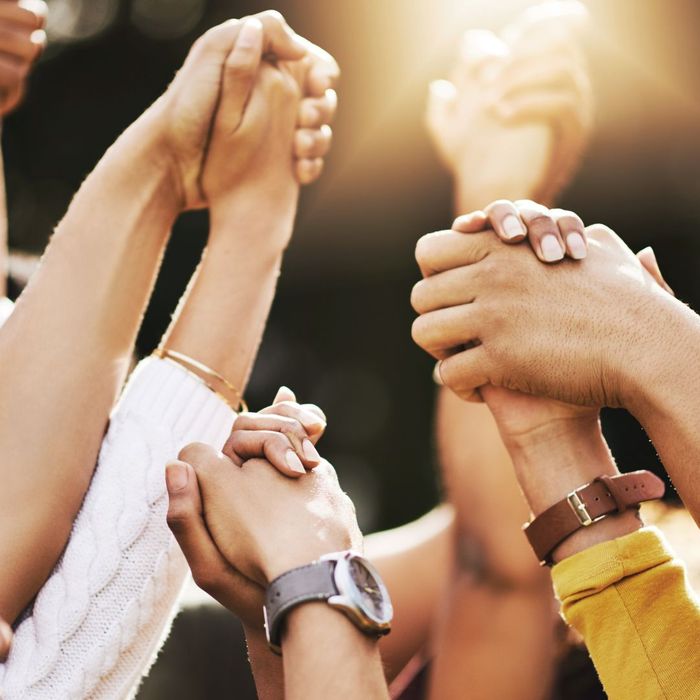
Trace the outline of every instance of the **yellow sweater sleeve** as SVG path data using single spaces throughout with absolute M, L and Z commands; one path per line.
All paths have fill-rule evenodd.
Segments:
M 653 528 L 645 528 L 630 535 L 594 546 L 559 563 L 552 570 L 553 581 L 566 621 L 581 633 L 610 700 L 700 700 L 700 604 L 688 584 L 683 564 L 675 558 L 660 532 Z

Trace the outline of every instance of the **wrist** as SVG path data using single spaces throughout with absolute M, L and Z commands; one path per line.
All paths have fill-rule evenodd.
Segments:
M 488 182 L 481 172 L 477 178 L 469 163 L 465 168 L 458 163 L 453 167 L 454 187 L 454 198 L 456 213 L 458 215 L 485 208 L 490 203 L 499 199 L 507 199 L 513 201 L 532 198 L 533 194 L 532 188 L 527 184 L 522 182 L 522 178 L 513 177 L 512 181 L 503 177 L 503 173 L 499 171 L 498 175 Z
M 620 405 L 629 410 L 646 429 L 658 419 L 672 418 L 688 392 L 688 387 L 695 386 L 700 379 L 700 317 L 684 304 L 664 292 L 659 301 L 659 310 L 650 315 L 654 324 L 647 324 L 637 343 L 632 343 L 626 357 L 620 358 L 619 381 Z
M 285 196 L 273 199 L 242 188 L 211 202 L 210 215 L 210 244 L 223 239 L 239 244 L 243 250 L 259 252 L 282 253 L 286 248 L 291 237 L 296 213 L 297 196 Z
M 115 157 L 128 160 L 129 166 L 126 172 L 135 184 L 149 183 L 153 189 L 155 203 L 166 212 L 173 222 L 184 209 L 184 194 L 177 167 L 155 111 L 151 108 L 125 130 L 110 149 L 108 153 Z
M 323 635 L 331 639 L 347 639 L 353 646 L 357 645 L 358 650 L 363 649 L 367 652 L 372 653 L 378 649 L 378 638 L 365 634 L 343 613 L 324 602 L 309 602 L 294 606 L 287 614 L 282 634 L 283 645 L 299 647 L 308 645 L 308 640 L 318 636 L 320 630 L 323 630 Z
M 610 515 L 588 526 L 576 531 L 552 551 L 552 562 L 556 564 L 563 560 L 595 545 L 633 533 L 643 527 L 643 522 L 637 510 L 629 510 L 622 513 Z
M 309 545 L 302 550 L 272 553 L 263 564 L 261 568 L 267 582 L 270 583 L 280 576 L 294 569 L 305 566 L 319 560 L 323 556 L 333 553 L 351 550 L 359 554 L 363 553 L 362 537 L 359 533 L 355 536 L 349 534 L 341 538 L 336 537 L 332 540 L 320 541 Z
M 558 432 L 553 430 L 548 436 L 542 435 L 540 440 L 516 447 L 508 445 L 509 451 L 519 483 L 532 512 L 536 516 L 564 498 L 574 490 L 602 475 L 613 476 L 619 474 L 603 436 L 598 419 Z

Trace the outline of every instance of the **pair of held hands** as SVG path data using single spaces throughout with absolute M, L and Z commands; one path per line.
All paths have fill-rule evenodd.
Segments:
M 413 339 L 438 360 L 436 379 L 464 399 L 474 399 L 478 391 L 495 413 L 505 439 L 535 430 L 553 413 L 585 414 L 585 407 L 618 406 L 632 408 L 640 391 L 633 376 L 648 376 L 649 366 L 659 354 L 649 349 L 658 339 L 649 333 L 668 312 L 673 293 L 663 279 L 651 248 L 634 255 L 616 234 L 602 225 L 585 228 L 580 218 L 572 212 L 546 208 L 529 201 L 515 202 L 499 201 L 482 210 L 457 219 L 452 230 L 429 234 L 418 241 L 416 256 L 424 279 L 414 286 L 411 303 L 420 315 L 413 324 Z M 531 249 L 527 246 L 502 244 L 522 241 L 528 235 Z M 556 406 L 541 397 L 562 402 Z M 508 410 L 517 403 L 522 410 Z M 514 401 L 513 392 L 519 393 L 519 401 Z
M 327 418 L 316 405 L 299 404 L 291 390 L 282 387 L 272 405 L 257 413 L 239 413 L 222 452 L 200 443 L 187 446 L 179 453 L 179 460 L 167 464 L 166 479 L 169 496 L 168 523 L 189 563 L 196 583 L 239 617 L 249 632 L 262 632 L 263 622 L 262 610 L 267 584 L 282 573 L 315 560 L 324 554 L 349 549 L 362 551 L 362 539 L 352 502 L 340 487 L 333 467 L 321 458 L 315 447 L 325 431 Z
M 331 141 L 331 124 L 338 101 L 333 88 L 339 76 L 338 65 L 329 54 L 294 33 L 277 11 L 266 11 L 253 16 L 226 22 L 206 32 L 193 46 L 184 64 L 165 93 L 133 126 L 146 130 L 145 141 L 153 145 L 164 161 L 171 190 L 177 194 L 175 205 L 177 210 L 211 207 L 212 215 L 225 215 L 227 203 L 233 198 L 249 198 L 261 195 L 288 208 L 295 205 L 299 185 L 312 182 L 320 175 Z
M 466 399 L 481 394 L 494 415 L 507 445 L 523 442 L 564 425 L 597 425 L 598 406 L 610 403 L 618 387 L 602 362 L 618 339 L 606 337 L 618 326 L 620 306 L 625 298 L 631 312 L 648 295 L 671 296 L 650 250 L 635 257 L 612 231 L 600 226 L 586 228 L 573 212 L 548 209 L 529 201 L 514 203 L 498 201 L 481 211 L 457 219 L 452 230 L 425 236 L 418 244 L 417 258 L 425 279 L 415 286 L 412 303 L 422 315 L 415 321 L 414 338 L 440 361 L 439 376 Z M 272 405 L 257 414 L 240 414 L 222 453 L 202 444 L 186 447 L 166 471 L 170 498 L 168 521 L 189 562 L 197 583 L 238 615 L 249 629 L 261 628 L 264 587 L 277 576 L 330 552 L 350 548 L 361 549 L 362 539 L 351 502 L 340 488 L 333 467 L 321 458 L 315 447 L 327 424 L 319 407 L 297 403 L 293 393 L 283 387 Z
M 337 64 L 329 54 L 295 33 L 277 11 L 267 11 L 245 18 L 228 21 L 206 32 L 193 46 L 182 67 L 164 94 L 131 126 L 142 151 L 137 154 L 162 167 L 164 183 L 163 191 L 168 193 L 173 216 L 184 210 L 209 207 L 214 215 L 226 216 L 226 208 L 235 200 L 263 197 L 293 211 L 300 184 L 310 183 L 319 177 L 332 137 L 331 127 L 338 100 L 333 89 L 340 74 Z M 48 9 L 42 0 L 0 0 L 0 116 L 14 110 L 24 94 L 29 72 L 46 44 L 45 23 Z M 283 248 L 287 241 L 278 241 Z

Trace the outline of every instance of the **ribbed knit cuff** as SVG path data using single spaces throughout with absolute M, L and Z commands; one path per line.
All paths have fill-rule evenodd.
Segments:
M 14 306 L 12 301 L 6 297 L 0 297 L 0 326 L 2 326 L 12 313 Z
M 555 591 L 559 600 L 563 602 L 573 597 L 579 599 L 596 593 L 618 582 L 627 577 L 635 575 L 671 560 L 673 556 L 670 547 L 660 531 L 652 527 L 646 527 L 628 535 L 596 545 L 565 559 L 552 568 L 552 575 Z
M 130 377 L 116 409 L 145 415 L 160 424 L 168 426 L 179 444 L 186 444 L 193 441 L 205 442 L 217 448 L 222 447 L 231 429 L 236 414 L 227 403 L 204 384 L 199 378 L 171 360 L 150 357 L 141 361 Z

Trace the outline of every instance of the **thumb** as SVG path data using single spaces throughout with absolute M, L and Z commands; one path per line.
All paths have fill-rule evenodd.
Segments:
M 263 25 L 257 18 L 251 18 L 244 21 L 232 50 L 226 60 L 224 67 L 221 98 L 219 112 L 224 123 L 224 128 L 234 131 L 238 128 L 246 105 L 254 85 L 262 58 L 263 48 Z
M 675 296 L 675 292 L 673 290 L 664 279 L 658 264 L 653 248 L 649 246 L 643 249 L 636 254 L 639 261 L 645 269 L 664 290 Z
M 273 401 L 273 405 L 283 402 L 287 401 L 296 402 L 296 397 L 294 392 L 286 386 L 282 386 L 278 391 Z

